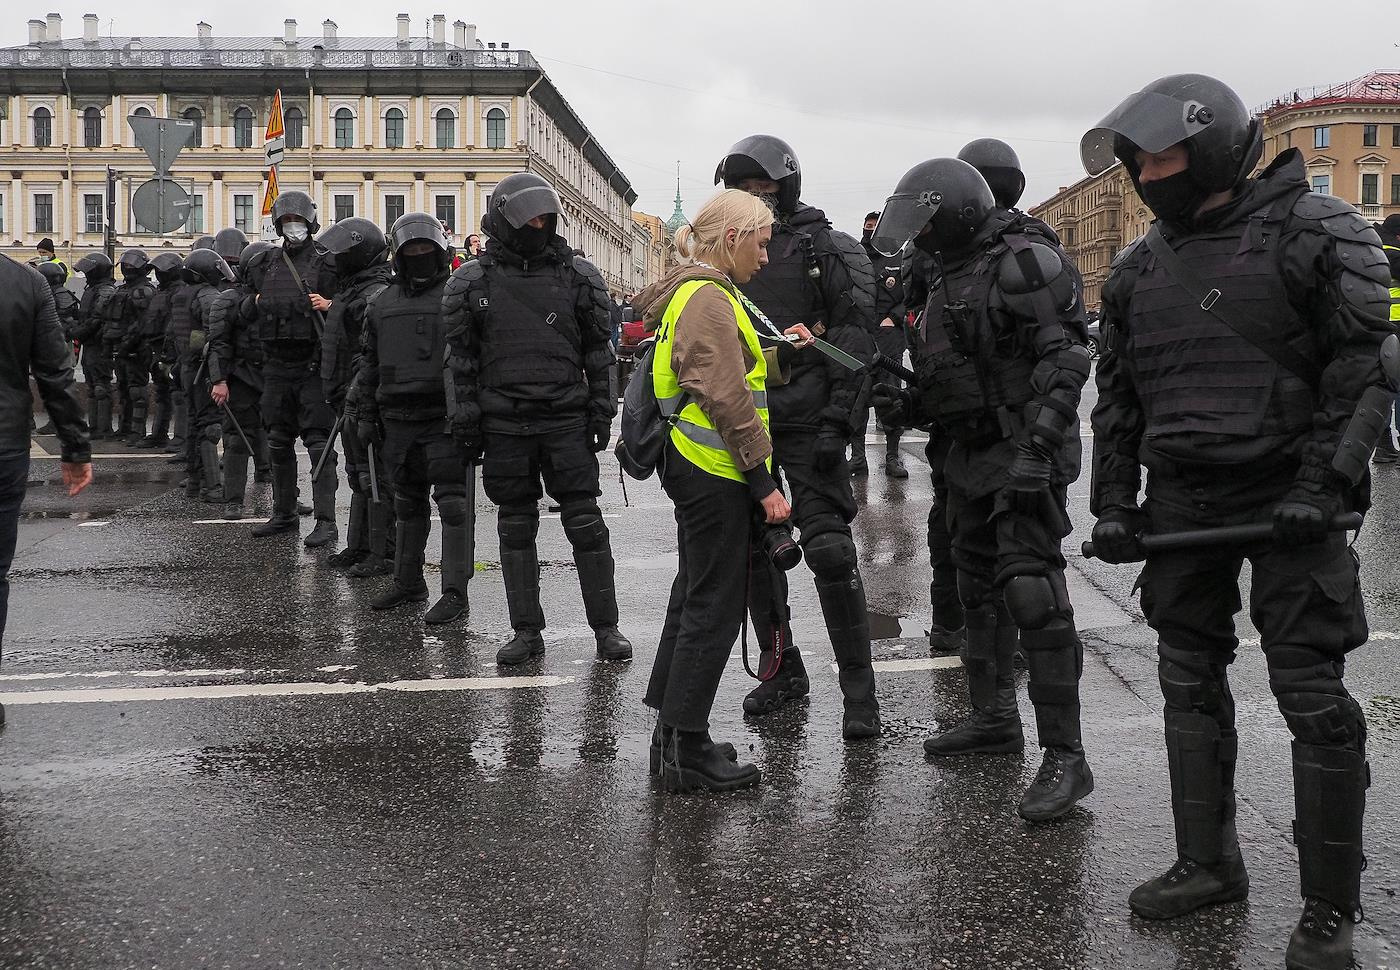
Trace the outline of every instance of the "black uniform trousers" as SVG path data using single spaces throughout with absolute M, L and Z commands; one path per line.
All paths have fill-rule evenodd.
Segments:
M 668 441 L 661 471 L 661 485 L 675 505 L 679 554 L 678 572 L 671 588 L 663 630 L 643 703 L 659 711 L 661 723 L 689 732 L 708 729 L 708 717 L 743 618 L 754 503 L 746 484 L 708 474 L 684 458 Z
M 546 493 L 561 506 L 594 501 L 600 494 L 598 461 L 589 447 L 584 428 L 528 434 L 502 434 L 488 431 L 484 437 L 484 455 L 481 466 L 484 490 L 491 501 L 504 509 L 534 506 Z
M 262 421 L 269 433 L 269 443 L 274 462 L 291 460 L 293 442 L 299 435 L 315 459 L 328 439 L 335 418 L 323 395 L 319 357 L 309 352 L 304 360 L 284 360 L 269 354 L 263 367 L 264 385 L 260 403 Z
M 929 465 L 933 496 L 928 517 L 927 541 L 932 575 L 930 586 L 930 598 L 932 610 L 932 622 L 951 632 L 962 628 L 964 620 L 962 607 L 957 592 L 956 570 L 952 558 L 952 540 L 947 516 L 948 494 L 945 466 L 952 439 L 935 427 L 931 432 L 925 451 Z
M 429 495 L 441 507 L 445 499 L 466 497 L 466 477 L 467 463 L 461 446 L 451 434 L 443 417 L 410 421 L 386 417 L 382 418 L 385 431 L 382 460 L 392 483 L 395 508 L 399 517 L 427 520 L 430 516 Z

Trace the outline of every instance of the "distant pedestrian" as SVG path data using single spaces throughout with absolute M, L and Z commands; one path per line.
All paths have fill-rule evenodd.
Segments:
M 64 282 L 72 275 L 68 265 L 56 257 L 54 244 L 51 238 L 44 237 L 36 247 L 37 257 L 35 261 L 39 266 L 45 263 L 53 263 L 63 268 Z

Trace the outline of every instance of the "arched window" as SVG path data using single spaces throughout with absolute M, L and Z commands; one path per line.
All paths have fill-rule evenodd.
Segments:
M 498 107 L 494 107 L 487 112 L 486 119 L 487 148 L 504 148 L 506 144 L 506 123 L 507 117 L 505 111 Z
M 152 113 L 150 109 L 144 106 L 139 106 L 134 110 L 134 115 L 140 117 L 151 117 Z
M 190 107 L 183 112 L 183 119 L 194 122 L 194 133 L 189 143 L 189 147 L 198 148 L 202 146 L 202 133 L 203 115 L 201 110 L 196 107 Z
M 353 148 L 354 132 L 354 117 L 349 108 L 342 107 L 336 111 L 334 116 L 335 132 L 335 148 Z
M 443 107 L 437 111 L 435 116 L 436 128 L 436 147 L 449 149 L 455 147 L 455 116 L 449 108 Z
M 33 115 L 33 140 L 35 147 L 50 147 L 52 143 L 52 114 L 48 108 L 40 106 L 35 109 Z
M 233 115 L 234 148 L 251 148 L 253 144 L 253 112 L 246 106 L 239 106 Z
M 386 113 L 384 118 L 385 128 L 385 143 L 387 148 L 401 148 L 404 144 L 404 114 L 398 107 L 391 107 Z
M 92 148 L 102 147 L 102 118 L 101 111 L 95 107 L 87 107 L 83 113 L 83 147 Z
M 285 147 L 289 149 L 304 148 L 305 144 L 304 137 L 304 115 L 299 107 L 287 108 L 284 114 Z

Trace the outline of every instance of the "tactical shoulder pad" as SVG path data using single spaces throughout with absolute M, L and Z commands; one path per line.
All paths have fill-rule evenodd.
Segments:
M 595 278 L 601 283 L 602 280 L 600 271 L 593 263 L 584 256 L 575 254 L 573 257 L 573 267 L 575 271 L 585 278 Z
M 485 268 L 480 260 L 473 260 L 468 261 L 451 273 L 444 287 L 444 302 L 449 300 L 456 301 L 463 300 L 469 291 L 481 284 L 485 277 Z
M 1338 239 L 1366 243 L 1379 247 L 1381 240 L 1373 225 L 1365 220 L 1356 209 L 1340 198 L 1304 191 L 1294 203 L 1292 211 L 1293 217 L 1318 223 L 1326 233 Z
M 1111 264 L 1111 270 L 1115 270 L 1137 257 L 1145 249 L 1145 234 L 1138 237 L 1127 245 L 1116 255 Z
M 1031 239 L 1028 248 L 1023 248 L 1018 253 L 1014 248 L 1002 255 L 997 266 L 998 284 L 1003 293 L 1010 295 L 1024 295 L 1046 287 L 1057 289 L 1056 282 L 1068 273 L 1061 253 L 1047 244 Z

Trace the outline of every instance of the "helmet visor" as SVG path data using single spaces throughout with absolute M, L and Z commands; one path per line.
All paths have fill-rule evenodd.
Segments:
M 438 248 L 444 251 L 448 250 L 449 244 L 438 220 L 424 213 L 409 213 L 395 221 L 390 230 L 390 241 L 396 251 L 406 244 L 421 240 L 430 242 Z
M 559 198 L 552 188 L 546 185 L 531 185 L 510 193 L 497 208 L 512 228 L 520 229 L 533 219 L 552 214 L 557 216 L 567 226 L 568 220 L 561 207 Z
M 1199 133 L 1209 127 L 1215 120 L 1214 110 L 1194 100 L 1184 100 L 1155 92 L 1137 92 L 1123 101 L 1081 139 L 1081 159 L 1087 173 L 1092 177 L 1100 175 L 1120 160 L 1115 153 L 1115 141 L 1120 136 L 1147 153 L 1160 152 Z
M 904 247 L 935 215 L 943 203 L 942 193 L 932 189 L 916 193 L 899 193 L 890 197 L 885 206 L 872 236 L 871 244 L 880 254 L 891 257 L 899 253 Z

